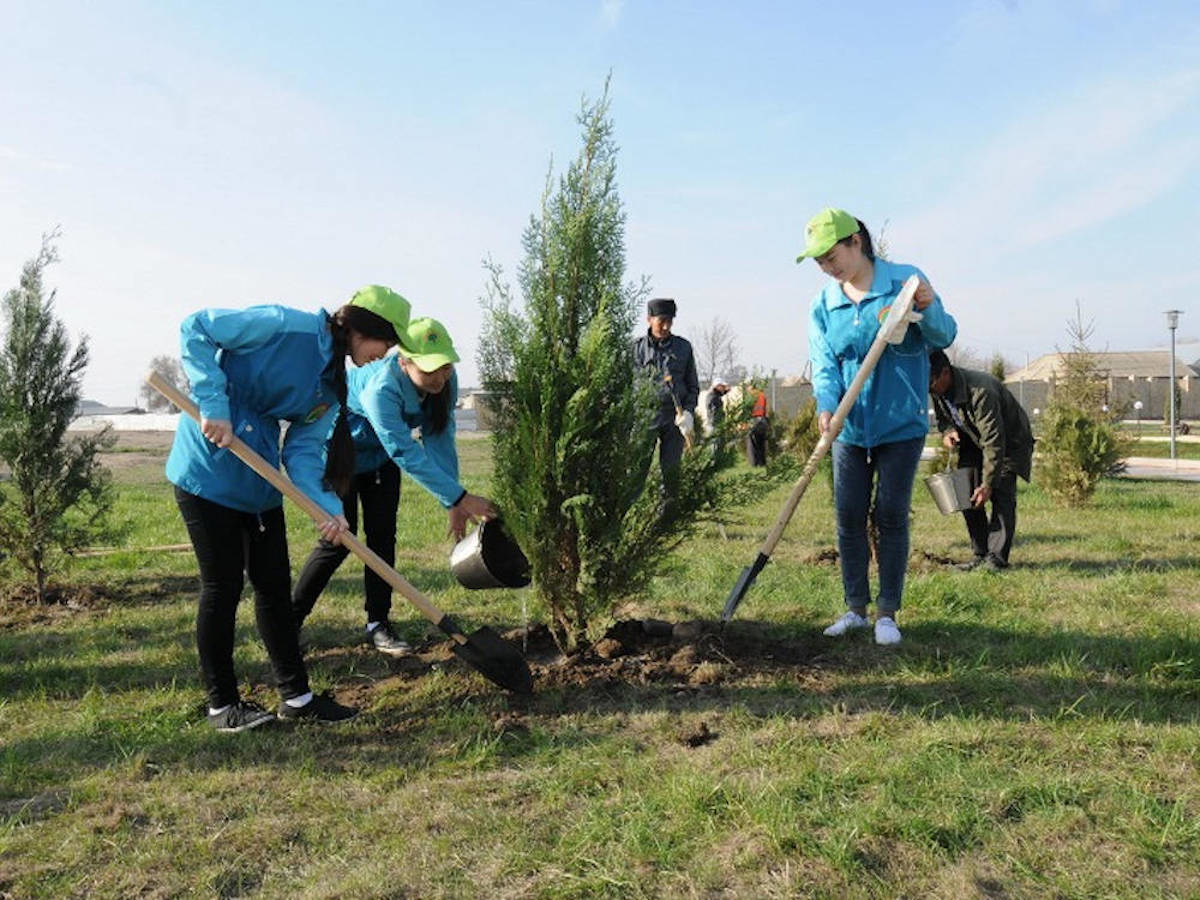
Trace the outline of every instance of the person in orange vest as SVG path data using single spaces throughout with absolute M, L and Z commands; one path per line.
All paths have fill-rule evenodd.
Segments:
M 769 414 L 767 397 L 764 391 L 756 387 L 751 387 L 753 402 L 751 413 L 751 421 L 747 439 L 747 454 L 750 465 L 754 467 L 766 466 L 767 462 L 767 443 L 769 431 Z

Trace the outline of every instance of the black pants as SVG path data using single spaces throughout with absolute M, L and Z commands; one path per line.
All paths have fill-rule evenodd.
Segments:
M 664 474 L 670 469 L 676 467 L 680 464 L 685 447 L 685 440 L 681 431 L 673 422 L 657 427 L 659 446 L 659 452 L 660 466 Z
M 753 467 L 767 466 L 767 441 L 769 429 L 769 420 L 764 417 L 755 417 L 752 421 L 747 438 L 747 454 L 749 463 Z
M 356 475 L 349 491 L 343 499 L 344 513 L 352 531 L 357 535 L 359 502 L 361 502 L 366 545 L 390 565 L 394 565 L 397 514 L 401 485 L 401 472 L 397 465 L 389 460 L 377 470 Z M 311 612 L 319 596 L 349 552 L 344 546 L 321 540 L 309 556 L 299 576 L 292 597 L 294 617 L 299 627 Z M 388 617 L 392 603 L 390 585 L 368 567 L 364 567 L 365 610 L 368 622 L 385 621 Z
M 290 604 L 290 570 L 282 505 L 259 514 L 243 513 L 175 488 L 175 496 L 190 537 L 200 569 L 200 593 L 196 632 L 201 672 L 211 707 L 217 708 L 237 702 L 239 697 L 233 659 L 236 612 L 247 574 L 254 591 L 257 628 L 270 657 L 276 684 L 284 699 L 300 696 L 310 691 Z
M 990 520 L 985 507 L 973 508 L 963 511 L 963 517 L 968 531 L 973 553 L 977 557 L 991 556 L 1007 566 L 1015 532 L 1017 517 L 1017 476 L 1012 472 L 1006 472 L 1002 467 L 1000 473 L 993 478 Z M 973 467 L 979 472 L 982 461 L 981 455 L 976 448 L 965 443 L 960 444 L 959 465 L 966 467 Z

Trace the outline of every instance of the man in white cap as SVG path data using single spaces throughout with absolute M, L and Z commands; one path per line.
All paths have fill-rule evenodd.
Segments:
M 717 376 L 713 381 L 709 391 L 706 403 L 708 429 L 710 434 L 715 434 L 723 422 L 725 413 L 724 406 L 724 398 L 731 388 L 723 376 Z
M 694 432 L 694 415 L 699 396 L 699 384 L 692 346 L 687 340 L 671 332 L 677 308 L 672 298 L 657 298 L 649 301 L 647 308 L 647 333 L 635 339 L 634 350 L 636 364 L 652 373 L 659 393 L 660 405 L 653 426 L 658 432 L 660 464 L 664 472 L 680 463 L 686 441 L 690 442 Z

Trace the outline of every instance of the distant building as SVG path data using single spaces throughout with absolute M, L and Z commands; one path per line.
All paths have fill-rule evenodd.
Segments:
M 102 416 L 144 414 L 146 411 L 136 406 L 113 407 L 90 400 L 82 400 L 76 408 L 75 417 L 94 416 Z
M 1141 418 L 1162 418 L 1168 399 L 1168 386 L 1170 378 L 1170 350 L 1146 350 L 1142 351 L 1103 352 L 1090 353 L 1105 385 L 1107 402 L 1113 405 L 1142 403 Z M 1071 354 L 1053 353 L 1044 355 L 1006 377 L 1005 382 L 1027 409 L 1044 408 L 1054 383 L 1065 372 L 1065 358 Z M 1196 390 L 1200 376 L 1200 370 L 1176 353 L 1175 373 L 1181 396 L 1180 418 L 1200 418 L 1200 391 Z

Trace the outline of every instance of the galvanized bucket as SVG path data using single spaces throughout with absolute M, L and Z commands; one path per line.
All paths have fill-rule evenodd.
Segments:
M 450 568 L 460 584 L 470 589 L 505 588 L 523 587 L 530 584 L 529 563 L 520 548 L 505 531 L 499 519 L 482 522 L 477 528 L 456 544 L 450 556 Z
M 945 515 L 972 508 L 971 497 L 975 489 L 976 473 L 975 468 L 957 468 L 926 477 L 925 482 L 940 512 Z

